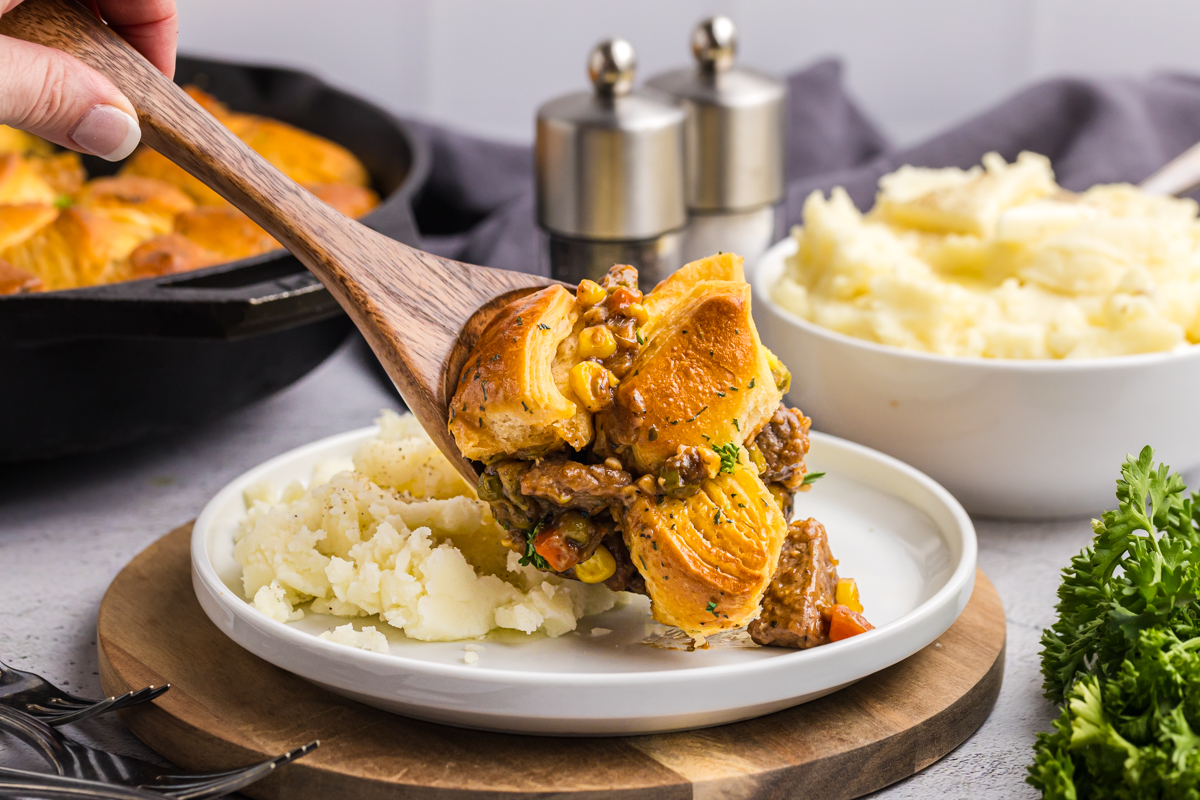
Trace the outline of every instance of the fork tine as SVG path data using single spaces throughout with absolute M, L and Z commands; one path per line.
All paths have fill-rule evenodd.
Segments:
M 0 768 L 0 797 L 43 798 L 62 798 L 66 800 L 90 800 L 94 798 L 101 800 L 161 800 L 161 796 L 148 791 L 119 785 L 6 768 Z
M 224 772 L 197 775 L 163 776 L 151 784 L 144 785 L 140 788 L 155 790 L 181 800 L 205 800 L 218 797 L 241 789 L 269 775 L 278 767 L 291 762 L 316 749 L 320 741 L 314 741 L 271 759 L 243 768 Z
M 126 708 L 156 699 L 170 689 L 170 683 L 157 687 L 150 686 L 78 708 L 72 711 L 60 713 L 52 713 L 45 715 L 46 721 L 55 726 L 79 722 L 97 715 Z

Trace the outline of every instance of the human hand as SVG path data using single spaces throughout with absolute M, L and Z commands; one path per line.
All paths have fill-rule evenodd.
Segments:
M 0 123 L 22 129 L 65 147 L 117 162 L 130 154 L 140 141 L 140 128 L 132 104 L 110 81 L 80 61 L 60 51 L 0 35 Z M 97 10 L 112 28 L 168 77 L 174 74 L 177 22 L 174 0 L 89 0 L 88 5 Z M 0 15 L 9 11 L 23 0 L 0 0 Z

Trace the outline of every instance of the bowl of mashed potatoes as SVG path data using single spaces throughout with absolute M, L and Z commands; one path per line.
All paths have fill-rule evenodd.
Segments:
M 752 273 L 756 314 L 764 341 L 795 375 L 789 398 L 814 419 L 814 427 L 874 447 L 909 462 L 948 487 L 972 513 L 1025 518 L 1092 514 L 1103 508 L 1111 493 L 1113 464 L 1150 443 L 1162 458 L 1187 470 L 1200 466 L 1200 419 L 1193 397 L 1200 384 L 1200 229 L 1195 201 L 1150 195 L 1130 185 L 1101 185 L 1077 194 L 1058 187 L 1047 158 L 1023 152 L 1013 164 L 992 153 L 971 170 L 905 167 L 882 178 L 874 207 L 864 215 L 841 189 L 807 198 L 802 224 L 763 257 Z

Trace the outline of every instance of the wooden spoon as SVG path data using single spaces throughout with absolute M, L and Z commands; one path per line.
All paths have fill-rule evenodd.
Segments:
M 0 18 L 0 34 L 62 50 L 93 67 L 120 88 L 136 108 L 142 129 L 142 141 L 187 170 L 249 216 L 292 252 L 329 290 L 365 336 L 410 409 L 472 486 L 478 478 L 470 462 L 463 459 L 448 429 L 448 407 L 456 377 L 473 345 L 494 312 L 520 294 L 552 284 L 548 278 L 463 264 L 419 251 L 375 232 L 325 205 L 254 152 L 87 10 L 72 0 L 27 0 Z

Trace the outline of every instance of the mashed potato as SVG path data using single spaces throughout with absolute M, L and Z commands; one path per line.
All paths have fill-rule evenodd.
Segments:
M 435 641 L 477 638 L 498 627 L 558 636 L 574 629 L 578 618 L 613 607 L 617 596 L 602 586 L 564 580 L 518 564 L 518 556 L 506 548 L 487 504 L 479 500 L 412 417 L 386 411 L 379 420 L 381 435 L 359 447 L 351 465 L 321 465 L 308 489 L 294 482 L 280 493 L 270 485 L 257 485 L 246 492 L 247 515 L 236 537 L 235 556 L 242 569 L 244 594 L 259 611 L 283 623 L 303 618 L 305 604 L 311 612 L 346 617 L 374 617 L 415 639 Z M 387 652 L 386 636 L 372 626 L 357 632 L 352 625 L 342 625 L 322 638 L 379 652 Z
M 799 247 L 772 293 L 776 302 L 817 325 L 874 342 L 942 355 L 1032 359 L 1099 357 L 1173 350 L 1200 341 L 1200 224 L 1195 201 L 1147 195 L 1131 185 L 1101 185 L 1077 195 L 1058 188 L 1046 157 L 1023 152 L 1012 165 L 993 152 L 972 170 L 904 168 L 882 178 L 874 210 L 861 215 L 845 192 L 836 188 L 828 199 L 816 191 L 805 201 L 803 226 L 793 231 Z

